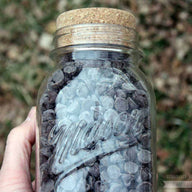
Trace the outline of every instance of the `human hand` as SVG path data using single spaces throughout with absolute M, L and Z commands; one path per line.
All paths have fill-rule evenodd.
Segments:
M 11 130 L 11 131 L 8 136 L 4 157 L 3 163 L 0 172 L 0 191 L 3 192 L 31 192 L 35 191 L 34 186 L 34 181 L 32 185 L 31 183 L 30 172 L 30 160 L 32 148 L 35 142 L 36 117 L 36 109 L 34 106 L 29 113 L 27 118 L 26 119 L 22 124 Z

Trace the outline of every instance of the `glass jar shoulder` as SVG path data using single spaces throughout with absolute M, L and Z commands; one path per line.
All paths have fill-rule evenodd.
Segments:
M 148 92 L 152 105 L 154 106 L 156 101 L 155 102 L 155 97 L 152 85 L 151 79 L 145 75 L 145 73 L 138 67 L 133 65 L 131 66 L 130 66 L 128 70 L 130 70 L 134 75 L 138 82 L 138 86 L 143 86 L 143 87 L 146 91 L 147 92 Z

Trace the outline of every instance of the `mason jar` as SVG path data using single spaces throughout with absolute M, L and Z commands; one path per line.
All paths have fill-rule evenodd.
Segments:
M 39 91 L 37 108 L 38 128 L 36 146 L 37 144 L 36 173 L 36 192 L 99 192 L 156 192 L 156 162 L 155 139 L 156 135 L 155 130 L 155 100 L 152 88 L 148 80 L 144 74 L 139 68 L 142 57 L 142 53 L 138 48 L 135 28 L 136 24 L 136 18 L 132 13 L 122 10 L 110 8 L 85 8 L 68 11 L 63 13 L 57 18 L 57 30 L 55 34 L 55 49 L 51 52 L 51 56 L 55 63 L 55 68 L 44 81 Z

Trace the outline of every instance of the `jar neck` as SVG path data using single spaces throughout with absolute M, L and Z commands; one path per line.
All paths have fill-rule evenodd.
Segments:
M 72 55 L 72 57 L 79 57 L 80 55 L 85 59 L 89 59 L 90 55 L 94 55 L 98 59 L 103 57 L 107 57 L 107 55 L 113 52 L 117 59 L 129 57 L 133 62 L 136 66 L 142 55 L 138 50 L 137 41 L 137 35 L 134 29 L 114 24 L 79 24 L 77 25 L 73 25 L 64 27 L 56 31 L 54 40 L 55 48 L 51 53 L 51 57 L 55 60 L 60 60 L 59 58 L 65 55 Z M 89 52 L 89 54 L 85 53 Z

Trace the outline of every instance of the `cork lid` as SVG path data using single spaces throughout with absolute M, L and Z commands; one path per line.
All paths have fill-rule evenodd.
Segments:
M 56 23 L 57 30 L 56 35 L 55 41 L 56 43 L 56 47 L 63 47 L 72 45 L 89 44 L 115 44 L 122 45 L 130 47 L 134 47 L 135 31 L 136 23 L 136 19 L 134 15 L 130 12 L 118 9 L 101 7 L 99 8 L 88 8 L 76 9 L 64 12 L 58 16 Z
M 57 30 L 58 29 L 67 26 L 79 24 L 97 23 L 110 24 L 116 24 L 135 29 L 136 23 L 136 19 L 134 15 L 130 12 L 123 10 L 111 8 L 99 7 L 94 7 L 92 8 L 86 8 L 76 9 L 64 12 L 58 16 L 56 23 Z

